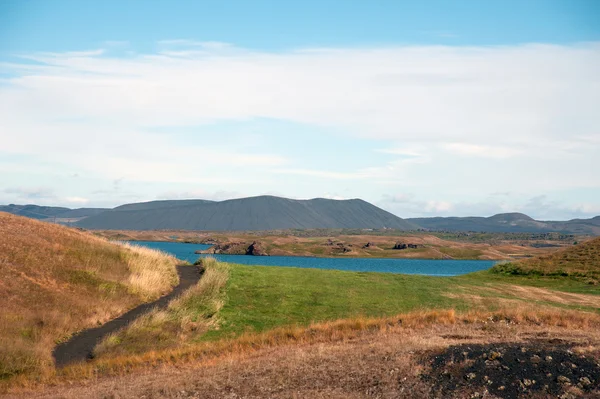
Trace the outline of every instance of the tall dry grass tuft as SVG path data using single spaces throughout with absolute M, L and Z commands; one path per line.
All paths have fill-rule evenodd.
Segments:
M 25 375 L 35 379 L 53 374 L 54 370 L 51 353 L 56 343 L 79 330 L 95 326 L 119 315 L 139 304 L 169 290 L 170 286 L 177 283 L 176 259 L 161 253 L 127 245 L 118 245 L 82 231 L 0 212 L 0 380 L 14 378 Z
M 128 243 L 118 243 L 124 250 L 122 256 L 131 274 L 127 280 L 127 284 L 130 288 L 132 292 L 141 296 L 146 300 L 154 299 L 169 291 L 171 287 L 177 285 L 179 281 L 175 266 L 177 262 L 176 258 L 161 251 L 135 245 Z
M 212 258 L 206 258 L 202 260 L 203 275 L 197 284 L 189 289 L 179 297 L 170 302 L 166 310 L 153 310 L 137 319 L 125 328 L 112 334 L 103 340 L 95 349 L 96 357 L 118 356 L 130 354 L 136 354 L 187 345 L 189 340 L 199 336 L 208 330 L 217 326 L 219 321 L 218 314 L 224 303 L 224 291 L 229 275 L 229 266 Z

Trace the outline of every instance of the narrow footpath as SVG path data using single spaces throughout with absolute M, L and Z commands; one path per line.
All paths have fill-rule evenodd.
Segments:
M 141 315 L 153 308 L 165 308 L 169 302 L 184 291 L 198 282 L 201 276 L 200 268 L 193 266 L 177 266 L 177 272 L 179 276 L 179 284 L 168 294 L 160 298 L 153 302 L 143 304 L 129 311 L 121 316 L 106 323 L 101 326 L 81 331 L 72 337 L 67 341 L 58 345 L 53 351 L 56 367 L 62 367 L 71 363 L 88 360 L 93 358 L 93 349 L 105 336 L 127 325 Z

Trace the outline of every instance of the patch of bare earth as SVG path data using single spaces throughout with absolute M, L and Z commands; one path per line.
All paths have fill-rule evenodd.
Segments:
M 584 330 L 489 321 L 470 324 L 435 325 L 419 328 L 409 328 L 396 325 L 360 333 L 342 341 L 282 345 L 186 363 L 148 367 L 128 375 L 76 382 L 62 381 L 43 390 L 13 393 L 14 397 L 91 398 L 308 398 L 471 398 L 475 397 L 500 398 L 599 397 L 600 360 L 600 333 L 594 328 Z

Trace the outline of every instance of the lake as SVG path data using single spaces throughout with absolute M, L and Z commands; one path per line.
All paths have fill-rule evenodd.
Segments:
M 473 272 L 488 269 L 494 265 L 497 261 L 479 260 L 445 260 L 411 259 L 371 258 L 328 258 L 281 256 L 255 256 L 233 255 L 198 255 L 193 252 L 206 249 L 211 245 L 170 242 L 140 241 L 133 241 L 130 243 L 164 251 L 171 254 L 182 260 L 186 260 L 192 263 L 202 256 L 211 256 L 221 261 L 240 264 L 251 265 L 276 266 L 341 270 L 361 272 L 379 272 L 441 276 L 454 276 Z
M 455 276 L 488 269 L 497 262 L 492 260 L 458 260 L 416 259 L 364 258 L 319 258 L 304 256 L 256 256 L 234 255 L 200 255 L 193 253 L 200 249 L 209 249 L 211 245 L 199 244 L 191 244 L 176 242 L 146 241 L 132 241 L 130 243 L 160 250 L 171 254 L 178 258 L 193 263 L 200 257 L 211 256 L 221 261 L 246 265 L 265 266 L 277 266 L 344 270 L 356 272 L 377 272 L 388 273 L 421 274 L 429 276 Z

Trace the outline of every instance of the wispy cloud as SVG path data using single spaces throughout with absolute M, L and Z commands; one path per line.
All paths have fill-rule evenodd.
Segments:
M 111 187 L 114 179 L 125 178 L 129 186 L 159 193 L 172 192 L 172 185 L 207 187 L 208 192 L 240 190 L 244 192 L 277 190 L 297 197 L 321 193 L 354 190 L 352 196 L 362 196 L 352 181 L 361 180 L 361 190 L 379 196 L 389 187 L 419 187 L 424 198 L 433 187 L 442 193 L 429 208 L 442 210 L 450 202 L 442 194 L 460 192 L 465 198 L 481 192 L 511 191 L 538 194 L 585 187 L 600 189 L 599 168 L 600 82 L 600 44 L 548 45 L 536 44 L 490 47 L 409 46 L 304 49 L 272 53 L 243 49 L 224 43 L 178 39 L 159 42 L 159 52 L 120 56 L 110 48 L 76 52 L 22 54 L 26 61 L 0 64 L 4 77 L 0 89 L 0 133 L 2 157 L 17 154 L 31 156 L 42 165 L 55 165 L 62 172 L 102 180 L 97 186 Z M 376 143 L 358 157 L 356 167 L 336 147 L 328 148 L 326 162 L 337 167 L 314 166 L 310 154 L 271 144 L 268 137 L 250 148 L 246 139 L 233 139 L 226 129 L 189 134 L 183 139 L 168 128 L 216 125 L 259 118 L 273 119 L 324 130 L 331 129 L 339 140 Z M 33 170 L 33 163 L 0 162 L 1 171 Z M 73 191 L 68 197 L 90 198 L 88 194 Z M 2 178 L 0 184 L 14 186 L 14 179 Z M 284 130 L 270 133 L 284 136 L 294 134 Z
M 48 187 L 10 187 L 2 190 L 3 193 L 8 194 L 14 195 L 17 199 L 32 200 L 36 200 L 53 198 L 57 197 L 53 189 Z
M 523 153 L 523 151 L 518 148 L 501 146 L 483 145 L 464 143 L 448 143 L 443 146 L 448 151 L 461 155 L 488 158 L 498 158 L 500 159 L 513 157 Z

